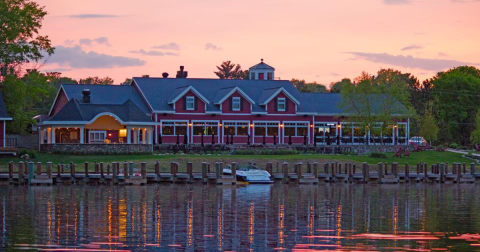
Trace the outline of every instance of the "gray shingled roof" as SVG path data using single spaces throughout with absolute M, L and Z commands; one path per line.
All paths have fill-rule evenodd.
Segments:
M 207 111 L 220 111 L 220 107 L 213 102 L 220 99 L 220 96 L 229 92 L 232 88 L 237 86 L 256 103 L 253 106 L 253 112 L 265 112 L 265 108 L 259 104 L 260 97 L 265 90 L 277 89 L 282 87 L 293 96 L 300 101 L 302 107 L 302 94 L 294 87 L 290 81 L 268 80 L 240 80 L 218 79 L 187 79 L 165 78 L 139 78 L 135 77 L 133 79 L 140 89 L 155 111 L 169 111 L 174 112 L 173 106 L 167 103 L 172 98 L 172 93 L 176 93 L 180 94 L 177 89 L 183 87 L 192 86 L 211 103 L 207 105 Z
M 125 101 L 123 104 L 99 104 L 83 103 L 75 99 L 71 99 L 57 114 L 47 120 L 48 121 L 83 121 L 81 122 L 89 121 L 95 118 L 98 114 L 107 112 L 114 114 L 120 118 L 124 122 L 152 122 L 151 118 L 146 115 L 137 105 L 130 100 Z
M 254 69 L 252 70 L 261 69 L 269 69 L 274 70 L 274 68 L 267 64 L 263 62 L 263 59 L 262 62 L 259 63 L 249 68 L 250 70 Z
M 8 115 L 7 111 L 4 101 L 3 96 L 1 91 L 0 93 L 0 118 L 12 118 Z
M 81 101 L 83 97 L 82 91 L 85 89 L 89 89 L 91 92 L 90 96 L 91 98 L 91 104 L 98 104 L 115 105 L 124 104 L 128 100 L 130 100 L 137 106 L 146 114 L 152 113 L 151 111 L 141 95 L 136 88 L 136 87 L 128 85 L 97 85 L 75 84 L 63 84 L 62 86 L 69 100 L 74 99 Z

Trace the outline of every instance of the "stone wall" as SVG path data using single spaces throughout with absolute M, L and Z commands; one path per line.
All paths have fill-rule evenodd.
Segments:
M 41 152 L 58 154 L 69 154 L 84 155 L 89 154 L 105 155 L 128 154 L 152 154 L 152 145 L 146 144 L 43 144 L 39 147 Z

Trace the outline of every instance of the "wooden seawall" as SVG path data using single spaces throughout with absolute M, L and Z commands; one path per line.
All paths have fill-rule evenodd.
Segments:
M 50 161 L 45 164 L 29 162 L 9 163 L 8 168 L 8 173 L 0 173 L 0 184 L 15 185 L 42 185 L 65 184 L 104 184 L 127 185 L 141 185 L 149 183 L 200 183 L 223 184 L 236 184 L 236 171 L 240 165 L 234 162 L 230 166 L 232 174 L 227 176 L 223 173 L 224 163 L 216 162 L 213 168 L 207 161 L 201 164 L 200 172 L 194 172 L 193 162 L 186 163 L 184 171 L 180 172 L 180 165 L 176 162 L 170 163 L 170 172 L 161 172 L 159 161 L 154 164 L 153 173 L 147 173 L 147 163 L 117 162 L 106 164 L 102 162 L 90 164 L 86 161 L 82 167 L 76 167 L 75 163 L 65 164 L 59 164 L 54 167 Z M 407 162 L 401 172 L 398 163 L 379 163 L 373 166 L 363 162 L 360 167 L 352 163 L 329 162 L 321 164 L 317 162 L 309 163 L 295 163 L 292 168 L 288 162 L 281 163 L 267 163 L 265 169 L 270 174 L 273 181 L 281 183 L 313 184 L 324 183 L 357 183 L 361 184 L 372 183 L 388 184 L 407 183 L 474 183 L 480 180 L 480 173 L 476 173 L 475 164 L 457 163 L 449 164 L 439 163 L 428 165 L 424 163 L 418 163 L 412 167 Z

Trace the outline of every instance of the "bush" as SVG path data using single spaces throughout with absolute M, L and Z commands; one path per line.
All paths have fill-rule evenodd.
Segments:
M 437 146 L 439 149 L 443 149 L 443 145 L 439 145 Z
M 372 152 L 370 155 L 370 157 L 375 158 L 387 158 L 387 155 L 384 153 Z
M 466 150 L 471 149 L 467 146 L 460 146 L 459 149 L 462 150 Z
M 20 149 L 18 153 L 18 156 L 22 157 L 23 156 L 26 154 L 28 154 L 29 158 L 32 159 L 36 158 L 36 151 L 32 150 Z
M 456 149 L 460 146 L 456 143 L 452 143 L 448 146 L 453 149 Z
M 295 155 L 299 153 L 295 150 L 257 150 L 249 149 L 246 149 L 242 150 L 234 150 L 233 154 L 236 155 Z

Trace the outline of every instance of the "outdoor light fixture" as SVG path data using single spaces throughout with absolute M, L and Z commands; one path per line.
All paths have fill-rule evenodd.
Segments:
M 313 125 L 311 123 L 310 128 L 313 128 Z
M 253 128 L 254 125 L 253 124 L 249 124 L 251 125 L 249 126 Z
M 187 124 L 191 127 L 192 127 L 192 124 L 191 123 Z
M 282 124 L 280 124 L 280 127 L 283 128 L 285 126 Z
M 113 135 L 110 133 L 107 135 L 110 137 Z
M 219 126 L 222 127 L 222 124 L 220 122 Z

